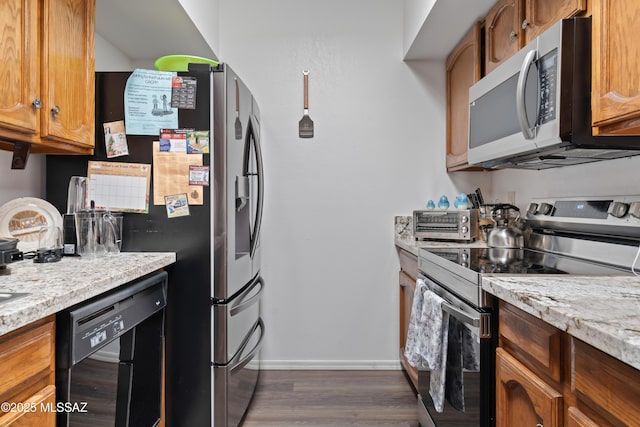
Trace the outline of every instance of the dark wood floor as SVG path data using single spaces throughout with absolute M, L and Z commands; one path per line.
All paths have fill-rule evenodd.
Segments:
M 360 426 L 365 427 L 418 427 L 416 396 L 402 371 L 262 371 L 260 381 L 250 409 L 242 427 L 297 426 L 334 427 Z
M 241 427 L 287 427 L 291 426 L 324 427 L 418 427 L 416 396 L 403 371 L 292 371 L 277 370 L 273 371 L 261 371 L 259 383 L 250 408 Z M 113 425 L 113 419 L 109 420 L 109 414 L 114 410 L 115 392 L 109 385 L 115 383 L 117 364 L 108 363 L 87 359 L 74 370 L 74 392 L 82 396 L 73 398 L 79 401 L 89 401 L 90 417 L 83 417 L 83 421 L 76 425 L 95 427 Z

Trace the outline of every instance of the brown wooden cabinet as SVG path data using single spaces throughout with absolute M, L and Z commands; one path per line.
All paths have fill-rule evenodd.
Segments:
M 605 135 L 625 134 L 632 135 L 640 135 L 640 54 L 640 42 L 637 23 L 640 16 L 640 4 L 635 0 L 592 0 L 592 43 L 592 117 L 594 128 L 594 134 Z
M 540 34 L 560 19 L 571 17 L 584 13 L 587 9 L 587 0 L 498 0 L 485 17 L 485 74 L 490 72 Z
M 9 412 L 3 407 L 0 413 L 0 426 L 22 426 L 55 427 L 55 315 L 36 322 L 0 337 L 0 402 L 7 402 L 9 406 Z
M 449 55 L 446 62 L 447 95 L 447 135 L 446 166 L 448 171 L 470 169 L 467 161 L 468 141 L 469 99 L 468 94 L 469 88 L 481 78 L 480 24 L 475 24 Z
M 520 26 L 523 31 L 524 37 L 523 46 L 532 40 L 560 19 L 571 17 L 581 14 L 587 10 L 587 0 L 526 0 L 523 5 L 522 21 Z
M 489 73 L 504 61 L 517 52 L 524 45 L 521 41 L 520 30 L 521 19 L 520 18 L 521 5 L 520 4 L 521 0 L 498 0 L 485 17 L 485 47 L 484 70 L 485 74 Z
M 546 427 L 560 427 L 562 418 L 562 394 L 546 383 L 530 370 L 501 348 L 496 351 L 496 427 L 531 426 L 542 425 Z
M 496 426 L 532 425 L 576 427 L 605 427 L 637 425 L 640 415 L 640 371 L 616 359 L 533 316 L 501 300 L 499 306 L 499 347 L 496 351 Z
M 69 153 L 92 154 L 94 145 L 94 46 L 95 0 L 3 0 L 0 4 L 0 48 L 3 58 L 0 67 L 0 74 L 5 77 L 0 92 L 0 148 L 13 150 L 13 141 L 31 143 L 31 151 L 37 153 Z
M 399 352 L 401 363 L 416 390 L 418 386 L 418 370 L 409 364 L 404 355 L 404 351 L 413 300 L 413 295 L 415 291 L 418 268 L 417 257 L 411 253 L 401 248 L 397 248 L 401 269 L 399 273 L 400 307 L 399 306 L 400 327 L 399 334 L 400 338 L 399 347 Z

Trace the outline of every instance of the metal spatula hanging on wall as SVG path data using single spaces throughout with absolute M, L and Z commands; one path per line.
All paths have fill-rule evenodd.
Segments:
M 308 108 L 308 77 L 309 73 L 308 69 L 303 71 L 304 87 L 304 110 L 302 119 L 299 122 L 299 138 L 313 138 L 314 134 L 314 125 L 313 120 L 309 117 Z

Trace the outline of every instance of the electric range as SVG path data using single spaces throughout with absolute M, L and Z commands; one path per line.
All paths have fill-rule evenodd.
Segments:
M 526 214 L 525 247 L 521 249 L 458 247 L 419 249 L 419 270 L 476 307 L 488 306 L 486 298 L 481 289 L 482 275 L 544 275 L 551 274 L 589 276 L 600 275 L 632 275 L 632 264 L 639 250 L 640 238 L 640 196 L 614 196 L 610 197 L 583 197 L 536 199 L 530 203 Z
M 448 314 L 450 332 L 454 321 L 455 330 L 464 329 L 473 340 L 467 353 L 475 355 L 476 364 L 470 369 L 464 369 L 458 382 L 465 385 L 454 399 L 448 395 L 441 409 L 432 398 L 432 372 L 427 369 L 418 369 L 418 416 L 422 427 L 448 427 L 460 425 L 487 427 L 495 427 L 495 348 L 497 344 L 496 298 L 481 289 L 482 276 L 517 276 L 568 275 L 581 276 L 623 276 L 632 274 L 640 251 L 640 196 L 613 196 L 609 197 L 580 197 L 537 199 L 528 204 L 525 223 L 525 247 L 516 249 L 471 247 L 463 244 L 457 247 L 421 248 L 418 253 L 419 276 L 428 290 L 442 298 L 442 310 Z M 447 353 L 460 352 L 449 345 Z

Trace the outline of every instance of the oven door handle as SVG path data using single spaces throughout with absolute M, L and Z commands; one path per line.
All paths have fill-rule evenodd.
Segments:
M 442 303 L 442 309 L 446 312 L 453 316 L 457 319 L 466 324 L 476 327 L 480 326 L 480 316 L 473 316 L 446 302 L 446 301 Z

